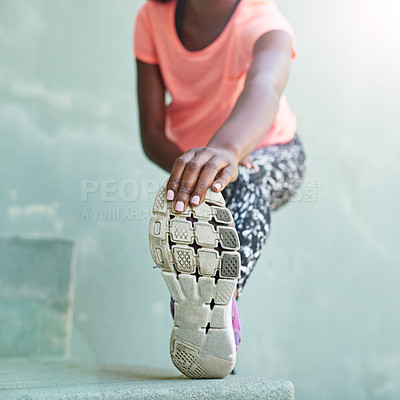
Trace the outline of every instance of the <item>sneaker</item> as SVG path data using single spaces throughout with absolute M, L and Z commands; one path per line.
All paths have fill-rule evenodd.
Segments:
M 232 325 L 234 333 L 236 352 L 237 352 L 239 344 L 241 343 L 241 318 L 238 306 L 235 297 L 233 297 L 232 300 Z M 173 318 L 174 318 L 175 312 L 175 303 L 172 297 L 171 296 L 170 303 L 170 310 L 172 317 Z M 231 372 L 231 374 L 236 374 L 234 368 Z
M 174 201 L 167 201 L 165 193 L 166 182 L 157 193 L 149 226 L 149 238 L 152 257 L 159 268 L 174 301 L 174 326 L 172 330 L 170 344 L 170 353 L 172 361 L 177 368 L 189 378 L 222 378 L 228 375 L 234 367 L 236 359 L 236 343 L 232 319 L 235 306 L 232 302 L 240 270 L 239 240 L 230 211 L 226 208 L 223 196 L 209 189 L 204 202 L 195 208 L 190 205 L 181 213 L 174 211 Z

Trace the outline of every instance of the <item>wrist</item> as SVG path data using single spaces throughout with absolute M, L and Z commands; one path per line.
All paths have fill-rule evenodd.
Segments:
M 233 143 L 222 142 L 222 141 L 212 139 L 207 145 L 206 147 L 218 152 L 222 151 L 228 154 L 228 157 L 232 159 L 237 163 L 239 163 L 241 159 L 241 153 L 239 148 Z

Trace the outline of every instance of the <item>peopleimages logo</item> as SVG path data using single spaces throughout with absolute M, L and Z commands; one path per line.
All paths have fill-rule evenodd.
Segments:
M 120 220 L 145 220 L 150 218 L 152 213 L 152 207 L 156 194 L 161 186 L 161 183 L 156 180 L 146 179 L 140 181 L 132 179 L 127 180 L 109 179 L 94 180 L 92 179 L 87 179 L 81 181 L 81 199 L 83 203 L 93 205 L 84 208 L 81 215 L 82 220 L 101 220 L 105 221 Z M 290 198 L 289 202 L 304 202 L 308 203 L 317 201 L 317 179 L 307 179 L 303 184 L 299 190 Z M 140 206 L 134 207 L 135 203 Z
M 81 189 L 82 201 L 87 202 L 95 197 L 102 202 L 134 202 L 138 200 L 146 202 L 154 198 L 161 185 L 157 180 L 143 180 L 139 182 L 136 180 L 131 179 L 118 181 L 117 179 L 109 179 L 95 180 L 82 180 Z
M 84 220 L 105 221 L 122 220 L 146 220 L 150 218 L 152 210 L 152 203 L 161 185 L 159 181 L 146 179 L 140 181 L 132 179 L 125 180 L 111 179 L 103 179 L 99 180 L 87 179 L 81 181 L 81 200 L 83 203 L 100 206 L 86 207 L 82 210 L 81 217 Z M 141 207 L 134 206 L 135 203 L 140 204 Z

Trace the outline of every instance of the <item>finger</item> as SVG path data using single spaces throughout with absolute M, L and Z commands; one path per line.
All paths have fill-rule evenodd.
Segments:
M 195 155 L 195 150 L 190 150 L 178 157 L 174 164 L 171 172 L 170 177 L 166 186 L 166 196 L 167 200 L 171 201 L 175 198 L 178 191 L 181 179 L 186 165 Z
M 246 167 L 246 168 L 250 169 L 251 167 L 252 162 L 250 158 L 249 157 L 245 157 L 247 158 L 242 159 L 239 164 Z
M 236 169 L 232 166 L 231 165 L 225 168 L 224 168 L 220 175 L 215 181 L 212 185 L 212 189 L 216 192 L 220 192 L 225 189 L 226 186 L 237 178 L 237 167 Z
M 202 203 L 206 195 L 208 189 L 219 175 L 220 171 L 224 169 L 228 163 L 228 162 L 217 157 L 213 157 L 204 167 L 198 180 L 196 186 L 193 191 L 193 195 L 190 202 L 194 205 L 198 205 Z
M 241 162 L 240 165 L 241 165 L 248 169 L 252 169 L 252 164 L 249 162 Z
M 254 172 L 258 172 L 260 171 L 259 166 L 255 163 L 253 161 L 252 166 L 252 170 L 253 168 Z
M 196 185 L 200 175 L 203 168 L 209 161 L 212 156 L 213 156 L 211 152 L 203 151 L 196 154 L 186 165 L 181 180 L 178 192 L 177 191 L 175 209 L 177 212 L 185 210 L 188 204 L 193 191 Z
M 254 170 L 254 172 L 258 172 L 259 171 L 259 167 L 258 166 L 253 160 L 249 160 L 247 164 L 246 163 L 246 168 L 251 169 L 249 170 Z
M 239 164 L 243 166 L 248 169 L 253 170 L 255 171 L 253 172 L 259 172 L 259 168 L 257 164 L 251 158 L 247 157 L 242 160 L 241 160 Z

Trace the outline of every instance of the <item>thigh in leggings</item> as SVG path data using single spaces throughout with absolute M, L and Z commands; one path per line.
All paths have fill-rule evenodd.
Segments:
M 239 296 L 258 259 L 270 233 L 270 211 L 277 209 L 286 203 L 296 192 L 300 186 L 305 169 L 305 155 L 300 140 L 297 135 L 288 143 L 268 146 L 255 150 L 250 156 L 259 168 L 258 172 L 251 171 L 242 166 L 239 167 L 239 173 L 236 181 L 227 186 L 223 193 L 228 207 L 232 213 L 238 233 L 241 245 L 240 251 L 242 263 L 240 276 L 238 280 L 238 296 Z

